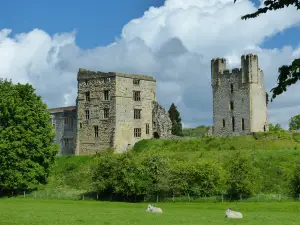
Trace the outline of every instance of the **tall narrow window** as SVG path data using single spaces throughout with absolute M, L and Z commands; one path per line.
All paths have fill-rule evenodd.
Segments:
M 146 134 L 149 134 L 150 132 L 150 128 L 148 123 L 146 123 Z
M 141 109 L 134 109 L 134 119 L 141 119 Z
M 90 101 L 90 92 L 89 91 L 85 93 L 86 101 Z
M 232 131 L 235 132 L 235 117 L 232 117 Z
M 141 128 L 134 128 L 134 137 L 141 137 Z
M 88 80 L 85 80 L 85 84 L 87 85 L 88 84 Z
M 242 118 L 242 130 L 245 130 L 245 127 L 244 118 Z
M 88 120 L 90 117 L 89 110 L 85 110 L 85 118 Z
M 230 85 L 231 93 L 233 93 L 234 92 L 234 88 L 233 84 Z
M 82 128 L 82 123 L 80 123 L 80 128 Z
M 225 119 L 223 119 L 223 127 L 225 127 Z
M 56 125 L 55 118 L 51 118 L 51 123 L 54 129 L 56 128 Z
M 104 118 L 109 118 L 109 108 L 104 108 L 103 113 L 104 111 Z
M 108 90 L 104 90 L 104 100 L 109 100 L 109 91 Z
M 140 91 L 133 91 L 133 100 L 136 101 L 140 101 L 141 99 L 140 95 Z
M 234 102 L 232 101 L 230 101 L 230 110 L 234 110 Z
M 69 139 L 65 138 L 67 139 L 64 139 L 64 144 L 65 146 L 69 146 Z
M 94 131 L 95 137 L 98 137 L 99 132 L 98 127 L 99 126 L 94 126 Z

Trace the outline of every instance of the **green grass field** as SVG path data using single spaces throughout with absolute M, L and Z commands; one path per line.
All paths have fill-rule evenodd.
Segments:
M 166 225 L 196 225 L 200 224 L 207 225 L 237 224 L 270 225 L 300 225 L 300 202 L 256 203 L 182 203 L 162 203 L 156 204 L 165 212 L 161 215 L 157 215 L 145 212 L 147 204 L 143 203 L 138 204 L 86 201 L 47 200 L 21 199 L 0 199 L 0 209 L 1 215 L 0 220 L 0 224 L 11 225 L 81 225 L 85 224 L 90 225 L 136 225 L 155 225 L 163 224 Z M 228 219 L 224 218 L 226 207 L 230 207 L 234 210 L 243 212 L 244 219 L 238 220 Z

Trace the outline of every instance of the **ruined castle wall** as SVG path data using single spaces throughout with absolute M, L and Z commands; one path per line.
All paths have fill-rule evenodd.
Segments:
M 251 84 L 251 106 L 252 118 L 256 118 L 251 120 L 251 131 L 254 132 L 258 132 L 267 131 L 268 129 L 268 116 L 267 112 L 266 93 L 264 88 L 264 84 L 260 82 L 256 84 L 255 83 Z
M 78 75 L 78 86 L 77 121 L 78 132 L 77 133 L 77 145 L 76 154 L 85 155 L 95 154 L 96 152 L 106 148 L 113 147 L 114 132 L 115 126 L 115 88 L 116 80 L 114 76 L 110 76 L 106 73 L 87 71 L 80 71 Z M 108 118 L 105 118 L 104 113 L 104 109 L 109 109 Z M 104 91 L 109 91 L 109 98 L 105 100 Z M 86 92 L 90 92 L 90 100 L 86 99 Z M 95 127 L 98 127 L 98 135 L 96 135 Z M 86 115 L 86 110 L 88 110 L 89 118 Z
M 54 110 L 50 111 L 50 115 L 51 123 L 55 131 L 55 136 L 54 141 L 55 143 L 60 145 L 60 149 L 57 155 L 61 156 L 64 155 L 71 155 L 75 153 L 74 151 L 76 146 L 76 111 L 75 109 L 73 110 L 68 110 L 64 111 L 62 110 L 56 111 Z
M 242 135 L 248 133 L 250 130 L 250 101 L 249 96 L 250 90 L 248 85 L 243 85 L 241 81 L 242 77 L 241 70 L 236 71 L 232 73 L 230 73 L 227 71 L 219 75 L 219 86 L 213 88 L 213 110 L 214 130 L 214 134 L 217 136 Z M 231 109 L 231 104 L 233 105 L 233 109 Z M 231 90 L 233 87 L 233 91 Z
M 156 82 L 151 78 L 144 77 L 140 77 L 138 85 L 133 83 L 133 78 L 129 76 L 116 76 L 116 119 L 115 139 L 115 143 L 114 147 L 120 152 L 122 152 L 131 147 L 138 141 L 143 139 L 147 139 L 151 138 L 153 133 L 152 128 L 152 102 L 156 97 Z M 134 109 L 141 109 L 141 119 L 134 119 Z M 140 91 L 140 101 L 134 101 L 133 96 L 133 91 Z M 141 128 L 141 137 L 134 137 L 134 128 Z M 148 134 L 146 132 L 147 123 L 149 127 Z
M 226 68 L 226 60 L 221 58 L 213 59 L 211 63 L 213 98 L 213 106 L 214 134 L 217 136 L 242 135 L 252 132 L 258 132 L 267 130 L 267 125 L 268 121 L 266 99 L 266 93 L 264 88 L 263 73 L 259 68 L 257 55 L 249 54 L 246 56 L 242 56 L 241 61 L 242 69 L 234 69 L 230 73 Z

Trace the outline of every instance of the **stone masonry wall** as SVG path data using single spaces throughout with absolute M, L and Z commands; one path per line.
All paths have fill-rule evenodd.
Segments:
M 252 132 L 264 131 L 265 126 L 267 123 L 266 93 L 263 86 L 263 74 L 258 65 L 258 60 L 257 56 L 250 54 L 241 58 L 242 65 L 242 69 L 233 69 L 232 72 L 226 69 L 226 60 L 220 58 L 212 60 L 212 78 L 213 100 L 213 111 L 214 131 L 214 135 L 218 136 L 243 135 Z
M 60 150 L 57 155 L 71 155 L 75 153 L 74 151 L 76 146 L 76 109 L 73 105 L 72 107 L 65 107 L 49 109 L 51 121 L 53 127 L 55 131 L 56 136 L 55 137 L 54 142 L 60 145 Z
M 116 80 L 114 75 L 109 73 L 95 72 L 81 69 L 78 74 L 78 88 L 77 111 L 77 125 L 78 129 L 77 136 L 77 145 L 76 154 L 81 155 L 87 155 L 94 154 L 102 149 L 113 147 L 114 141 L 115 119 L 115 90 Z M 109 118 L 104 118 L 104 109 L 109 109 Z M 109 91 L 109 96 L 108 100 L 104 100 L 104 91 Z M 86 92 L 90 92 L 90 100 L 86 100 Z M 98 137 L 95 133 L 95 126 L 98 126 Z M 89 119 L 86 118 L 86 110 L 89 110 Z
M 156 101 L 153 101 L 152 103 L 152 107 L 153 127 L 153 133 L 157 133 L 158 137 L 162 139 L 167 139 L 172 137 L 172 123 L 169 117 L 169 115 L 167 111 Z
M 115 142 L 115 147 L 119 152 L 123 152 L 127 149 L 131 147 L 138 141 L 144 139 L 148 139 L 152 137 L 152 101 L 155 100 L 156 92 L 156 84 L 155 80 L 151 77 L 141 76 L 123 76 L 123 74 L 117 74 L 116 79 L 116 119 Z M 141 119 L 134 119 L 134 109 L 141 109 Z M 133 91 L 140 91 L 140 101 L 134 101 L 133 96 Z M 141 137 L 134 137 L 134 128 L 141 128 Z M 139 80 L 139 84 L 133 84 L 134 79 Z M 146 133 L 146 126 L 149 126 L 148 133 Z

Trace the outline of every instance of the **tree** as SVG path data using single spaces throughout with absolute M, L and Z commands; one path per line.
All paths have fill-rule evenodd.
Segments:
M 296 83 L 300 78 L 300 58 L 296 59 L 295 58 L 291 65 L 282 65 L 278 70 L 279 74 L 277 80 L 277 86 L 271 89 L 272 95 L 271 102 L 278 96 L 284 92 L 286 92 L 288 86 L 289 86 Z M 300 1 L 298 0 L 268 0 L 264 1 L 264 7 L 258 9 L 256 12 L 242 16 L 241 19 L 245 20 L 258 17 L 260 15 L 269 11 L 281 9 L 287 7 L 295 7 L 298 11 L 300 8 Z M 236 1 L 238 0 L 234 0 L 234 4 Z
M 300 166 L 299 162 L 298 162 L 295 167 L 292 174 L 290 181 L 290 191 L 293 197 L 299 197 L 300 191 L 300 176 L 299 169 L 300 171 Z
M 299 114 L 297 115 L 296 115 L 292 117 L 291 118 L 289 124 L 289 130 L 299 130 L 300 128 L 300 114 Z
M 169 117 L 172 123 L 172 134 L 175 135 L 179 136 L 183 136 L 182 127 L 181 119 L 179 111 L 178 111 L 176 106 L 172 103 L 168 112 L 169 113 Z
M 54 144 L 53 139 L 55 135 L 54 131 L 50 123 L 50 116 L 46 105 L 42 102 L 41 97 L 35 94 L 35 89 L 29 84 L 19 84 L 14 85 L 11 81 L 0 79 L 0 168 L 0 190 L 5 191 L 9 191 L 25 189 L 32 184 L 43 184 L 47 183 L 47 179 L 50 171 L 50 167 L 53 162 L 58 151 L 58 146 Z
M 249 155 L 240 153 L 242 152 L 237 152 L 227 161 L 225 165 L 229 174 L 227 182 L 228 186 L 228 193 L 232 199 L 238 199 L 241 195 L 245 198 L 252 196 L 256 191 L 258 187 L 258 178 L 259 180 L 258 172 L 253 164 L 252 160 L 251 160 Z
M 278 132 L 278 131 L 282 131 L 285 129 L 281 128 L 281 125 L 279 123 L 275 124 L 275 127 L 271 122 L 269 125 L 269 131 Z

